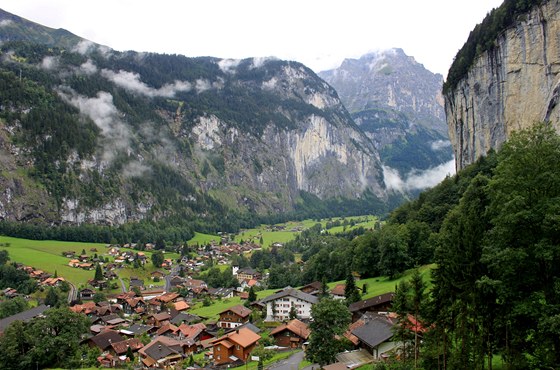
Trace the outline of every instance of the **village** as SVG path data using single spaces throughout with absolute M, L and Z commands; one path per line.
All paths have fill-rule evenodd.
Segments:
M 154 244 L 147 244 L 138 249 L 136 245 L 107 245 L 106 250 L 92 249 L 87 252 L 63 251 L 70 267 L 95 272 L 95 277 L 89 280 L 86 286 L 77 287 L 58 276 L 20 264 L 18 268 L 24 271 L 43 288 L 65 286 L 70 310 L 88 317 L 91 324 L 89 336 L 81 342 L 98 351 L 97 366 L 109 368 L 190 368 L 205 367 L 212 368 L 246 366 L 248 362 L 261 360 L 269 354 L 305 349 L 311 334 L 312 308 L 325 294 L 336 300 L 345 300 L 345 284 L 340 284 L 328 289 L 319 281 L 297 288 L 288 286 L 256 299 L 256 292 L 263 293 L 267 285 L 267 275 L 252 268 L 230 265 L 233 255 L 249 255 L 262 247 L 256 242 L 234 243 L 225 238 L 220 242 L 198 247 L 193 253 L 175 258 L 162 258 L 146 280 L 135 277 L 129 278 L 127 287 L 118 274 L 123 265 L 144 266 L 153 262 Z M 402 343 L 395 339 L 393 327 L 397 324 L 396 315 L 391 312 L 394 293 L 387 293 L 349 304 L 348 309 L 352 316 L 352 321 L 344 336 L 352 348 L 337 355 L 336 368 L 356 368 L 362 365 L 383 360 L 398 353 Z M 236 287 L 210 287 L 204 280 L 195 278 L 210 259 L 215 266 L 227 266 L 238 283 Z M 0 333 L 15 320 L 29 320 L 42 314 L 49 306 L 39 305 L 31 310 L 0 320 Z M 209 318 L 192 312 L 192 307 L 209 306 L 217 302 L 224 308 Z M 420 334 L 425 330 L 411 315 L 408 322 L 413 331 Z M 13 288 L 3 291 L 4 300 L 19 295 Z M 116 288 L 122 292 L 116 294 L 103 293 Z

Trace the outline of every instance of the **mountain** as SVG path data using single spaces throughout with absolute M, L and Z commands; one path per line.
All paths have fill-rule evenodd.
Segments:
M 560 109 L 558 102 L 560 95 L 560 55 L 555 36 L 560 30 L 560 4 L 553 1 L 517 1 L 507 0 L 498 8 L 493 10 L 471 33 L 466 43 L 458 53 L 448 75 L 445 85 L 445 106 L 450 135 L 454 150 L 458 169 L 463 168 L 491 150 L 498 150 L 514 131 L 532 126 L 537 122 L 547 121 L 560 131 Z
M 453 159 L 448 137 L 441 91 L 443 77 L 439 74 L 434 74 L 426 69 L 411 57 L 406 55 L 402 49 L 391 49 L 365 55 L 357 59 L 346 59 L 339 68 L 318 73 L 322 78 L 335 88 L 344 104 L 350 112 L 355 121 L 374 143 L 379 151 L 383 164 L 396 170 L 403 176 L 418 170 L 426 170 Z
M 214 224 L 216 228 L 237 225 L 248 219 L 257 222 L 259 214 L 274 218 L 280 214 L 317 215 L 380 212 L 386 209 L 390 197 L 383 181 L 383 173 L 377 148 L 352 119 L 333 88 L 300 63 L 271 59 L 230 60 L 116 51 L 80 38 L 64 30 L 53 30 L 0 11 L 0 189 L 0 219 L 58 224 L 92 223 L 114 225 L 145 219 Z

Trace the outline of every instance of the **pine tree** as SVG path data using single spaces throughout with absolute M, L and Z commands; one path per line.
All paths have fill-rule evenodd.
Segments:
M 352 303 L 360 301 L 361 297 L 353 276 L 351 272 L 348 272 L 346 280 L 345 291 L 345 296 L 347 304 L 349 305 Z
M 103 279 L 103 273 L 101 267 L 98 262 L 98 264 L 96 264 L 96 266 L 94 278 L 95 281 L 102 281 Z
M 257 300 L 257 296 L 254 290 L 253 286 L 251 286 L 248 293 L 248 297 L 247 301 L 250 303 L 255 302 Z

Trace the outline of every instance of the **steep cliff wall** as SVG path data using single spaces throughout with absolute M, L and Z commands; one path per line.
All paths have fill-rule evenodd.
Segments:
M 448 92 L 445 97 L 445 108 L 450 138 L 453 144 L 457 169 L 461 169 L 492 149 L 498 149 L 509 137 L 513 131 L 529 127 L 539 121 L 550 121 L 555 127 L 560 128 L 560 109 L 557 105 L 560 93 L 560 1 L 549 1 L 539 7 L 535 7 L 528 13 L 518 18 L 514 25 L 500 34 L 493 49 L 480 55 L 465 77 L 458 83 L 456 88 Z

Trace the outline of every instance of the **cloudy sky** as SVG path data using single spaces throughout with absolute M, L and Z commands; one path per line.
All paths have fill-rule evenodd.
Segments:
M 32 21 L 54 28 L 64 28 L 82 37 L 118 50 L 128 50 L 183 54 L 187 56 L 213 56 L 223 58 L 265 57 L 274 56 L 283 59 L 300 61 L 317 72 L 338 66 L 344 58 L 356 58 L 371 51 L 399 47 L 431 71 L 445 75 L 455 55 L 465 42 L 469 33 L 490 10 L 500 5 L 502 0 L 286 0 L 279 1 L 265 0 L 79 0 L 3 0 L 0 8 Z

